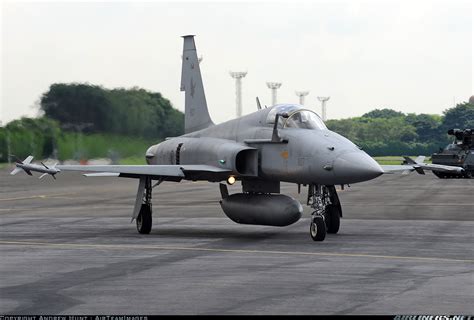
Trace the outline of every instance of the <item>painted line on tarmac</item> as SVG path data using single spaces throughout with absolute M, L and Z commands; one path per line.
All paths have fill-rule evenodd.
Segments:
M 25 197 L 6 198 L 0 198 L 0 202 L 3 201 L 11 201 L 20 200 L 37 199 L 56 198 L 75 195 L 74 193 L 64 193 L 62 194 L 57 194 L 41 195 L 37 195 Z
M 54 243 L 42 242 L 20 241 L 0 241 L 0 245 L 13 245 L 36 246 L 40 246 L 64 248 L 95 249 L 145 249 L 169 251 L 199 251 L 208 252 L 231 253 L 254 254 L 284 255 L 303 256 L 327 256 L 331 257 L 368 258 L 380 259 L 403 260 L 425 261 L 436 262 L 451 262 L 474 263 L 474 259 L 456 259 L 436 257 L 395 256 L 370 254 L 348 253 L 313 252 L 284 251 L 264 250 L 250 250 L 234 249 L 212 248 L 188 247 L 168 246 L 146 245 L 133 245 L 93 244 Z
M 381 207 L 382 205 L 385 207 L 398 207 L 396 208 L 403 207 L 466 207 L 466 206 L 470 207 L 474 206 L 474 203 L 448 203 L 438 204 L 434 203 L 424 204 L 389 204 L 383 203 L 385 204 L 366 203 L 362 204 L 362 203 L 358 204 L 344 203 L 345 206 L 358 207 Z

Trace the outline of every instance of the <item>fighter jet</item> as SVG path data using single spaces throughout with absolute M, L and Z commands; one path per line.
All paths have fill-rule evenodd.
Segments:
M 307 204 L 312 210 L 310 222 L 310 237 L 316 241 L 323 241 L 327 233 L 338 233 L 342 210 L 335 186 L 367 181 L 382 175 L 385 171 L 377 162 L 348 139 L 328 129 L 316 113 L 296 104 L 280 104 L 219 124 L 214 124 L 209 115 L 193 34 L 184 37 L 182 61 L 181 90 L 185 92 L 185 135 L 170 138 L 149 148 L 145 154 L 147 165 L 57 165 L 52 168 L 30 164 L 32 157 L 23 163 L 17 162 L 13 175 L 23 168 L 27 173 L 38 172 L 54 175 L 62 171 L 77 171 L 86 172 L 85 176 L 112 176 L 138 179 L 138 189 L 132 216 L 140 234 L 150 234 L 152 227 L 152 189 L 164 182 L 179 182 L 183 180 L 218 182 L 222 198 L 220 204 L 225 214 L 233 221 L 243 224 L 278 226 L 288 226 L 299 220 L 304 212 L 300 202 L 289 196 L 280 193 L 280 182 L 297 183 L 299 191 L 302 185 L 308 188 Z M 240 180 L 242 193 L 229 194 L 226 183 L 230 185 Z M 415 170 L 414 165 L 407 164 L 402 170 Z

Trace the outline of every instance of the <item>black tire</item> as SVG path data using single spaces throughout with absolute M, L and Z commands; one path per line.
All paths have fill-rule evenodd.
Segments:
M 139 214 L 136 220 L 137 229 L 140 234 L 148 234 L 151 232 L 152 226 L 152 214 L 151 205 L 143 204 L 142 205 Z
M 336 205 L 332 204 L 328 206 L 327 207 L 325 211 L 325 224 L 327 229 L 327 233 L 334 234 L 335 234 L 339 231 L 340 225 L 340 213 L 339 208 L 341 207 Z
M 335 186 L 326 186 L 330 193 L 331 204 L 326 207 L 324 214 L 325 222 L 327 229 L 327 233 L 334 234 L 338 233 L 340 226 L 340 220 L 342 216 L 342 209 L 338 195 Z
M 317 215 L 313 217 L 310 226 L 310 235 L 314 241 L 322 241 L 325 239 L 326 233 L 326 226 L 323 217 Z

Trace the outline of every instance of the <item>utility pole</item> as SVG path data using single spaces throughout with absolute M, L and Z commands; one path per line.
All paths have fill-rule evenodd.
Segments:
M 235 79 L 235 83 L 236 101 L 236 116 L 241 118 L 242 114 L 242 78 L 246 77 L 247 72 L 229 72 L 231 76 L 231 77 Z
M 300 105 L 304 105 L 305 96 L 309 94 L 309 91 L 296 91 L 295 93 L 299 98 L 299 103 Z
M 277 103 L 277 89 L 279 89 L 281 87 L 282 83 L 274 82 L 267 82 L 268 89 L 269 88 L 270 88 L 272 92 L 272 105 L 276 105 Z
M 322 113 L 322 120 L 325 121 L 327 120 L 326 107 L 326 102 L 331 98 L 329 97 L 321 97 L 317 96 L 318 100 L 321 101 Z

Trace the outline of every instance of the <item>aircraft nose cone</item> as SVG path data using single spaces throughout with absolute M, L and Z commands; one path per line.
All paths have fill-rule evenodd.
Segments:
M 383 169 L 380 166 L 376 161 L 364 152 L 352 152 L 343 154 L 335 160 L 334 165 L 334 172 L 335 176 L 341 180 L 350 181 L 349 183 L 353 183 L 365 181 L 373 179 L 379 176 L 384 173 Z

